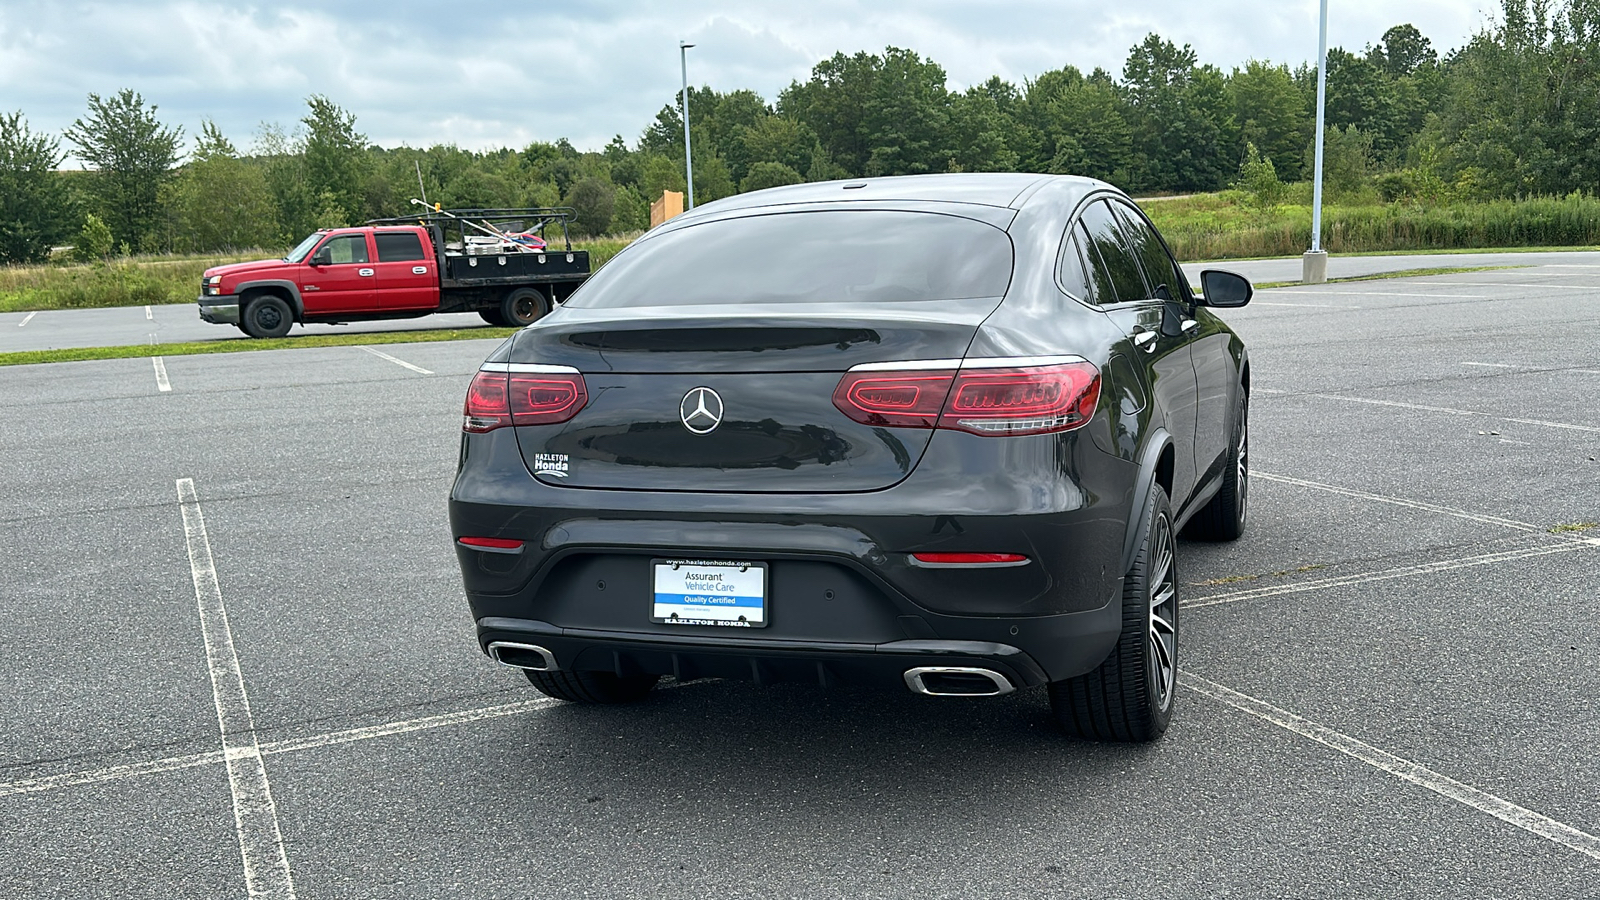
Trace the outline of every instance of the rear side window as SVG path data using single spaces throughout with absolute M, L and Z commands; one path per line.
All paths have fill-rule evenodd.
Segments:
M 1001 297 L 1009 285 L 1013 264 L 1011 238 L 998 228 L 970 219 L 940 214 L 870 210 L 856 210 L 759 215 L 709 222 L 641 239 L 589 279 L 566 305 L 581 308 L 613 308 L 637 306 L 843 302 L 867 305 L 909 301 Z
M 1076 224 L 1068 231 L 1064 244 L 1059 272 L 1060 284 L 1070 294 L 1088 303 L 1095 303 L 1094 293 L 1090 285 L 1084 258 L 1082 252 L 1081 226 Z
M 1184 277 L 1154 230 L 1140 215 L 1119 205 L 1119 212 L 1124 220 L 1124 231 L 1142 265 L 1153 295 L 1169 300 L 1181 300 L 1185 296 L 1183 291 Z
M 417 234 L 409 232 L 387 233 L 380 232 L 375 234 L 378 262 L 389 262 L 419 260 L 425 259 L 420 239 Z
M 1089 244 L 1103 263 L 1105 275 L 1114 291 L 1115 300 L 1110 293 L 1098 296 L 1099 303 L 1125 302 L 1146 299 L 1148 295 L 1140 273 L 1138 262 L 1123 240 L 1120 225 L 1105 201 L 1100 200 L 1086 206 L 1081 219 L 1088 237 Z

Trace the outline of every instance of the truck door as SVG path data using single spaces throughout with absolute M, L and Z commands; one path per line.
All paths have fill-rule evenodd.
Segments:
M 379 231 L 374 234 L 377 254 L 376 273 L 377 305 L 384 310 L 435 310 L 439 304 L 439 274 L 435 270 L 435 262 L 425 249 L 419 233 L 415 231 Z
M 302 270 L 300 287 L 306 315 L 314 317 L 335 316 L 339 313 L 376 310 L 375 272 L 366 233 L 331 234 L 311 255 Z

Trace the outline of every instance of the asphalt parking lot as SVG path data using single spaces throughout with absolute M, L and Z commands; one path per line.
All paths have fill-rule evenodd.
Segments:
M 1227 318 L 1249 343 L 1253 363 L 1251 524 L 1237 544 L 1181 543 L 1183 688 L 1173 729 L 1156 745 L 1129 747 L 1068 741 L 1051 728 L 1041 690 L 988 701 L 939 700 L 902 693 L 700 682 L 671 686 L 637 706 L 591 710 L 551 702 L 477 652 L 450 547 L 444 502 L 455 464 L 462 392 L 492 342 L 408 344 L 0 368 L 0 443 L 4 459 L 0 746 L 0 897 L 1286 897 L 1600 898 L 1600 631 L 1594 626 L 1599 555 L 1600 451 L 1600 267 L 1568 265 L 1268 291 Z

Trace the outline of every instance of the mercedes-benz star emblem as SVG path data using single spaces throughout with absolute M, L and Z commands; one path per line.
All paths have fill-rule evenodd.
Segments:
M 716 391 L 708 387 L 701 386 L 692 389 L 686 393 L 680 404 L 680 417 L 686 428 L 696 434 L 706 434 L 717 428 L 723 419 L 724 409 L 722 398 Z

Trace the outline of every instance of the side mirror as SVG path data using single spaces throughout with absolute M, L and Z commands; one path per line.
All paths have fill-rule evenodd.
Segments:
M 1253 295 L 1253 288 L 1249 280 L 1235 273 L 1219 270 L 1202 270 L 1201 275 L 1201 284 L 1203 297 L 1199 299 L 1202 306 L 1220 308 L 1232 308 L 1245 306 Z
M 331 264 L 331 250 L 326 247 L 322 247 L 309 259 L 309 264 L 314 267 Z

